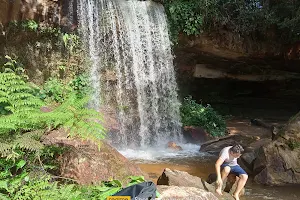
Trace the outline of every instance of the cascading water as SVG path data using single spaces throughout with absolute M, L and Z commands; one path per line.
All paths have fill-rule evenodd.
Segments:
M 102 106 L 109 106 L 118 109 L 118 118 L 120 122 L 120 132 L 112 137 L 115 143 L 121 144 L 124 146 L 150 146 L 157 145 L 161 143 L 165 145 L 168 140 L 182 141 L 179 108 L 180 104 L 177 98 L 177 87 L 169 38 L 165 13 L 162 5 L 150 1 L 124 0 L 77 0 L 79 27 L 91 60 L 91 79 L 95 92 L 91 103 L 94 108 L 98 109 Z

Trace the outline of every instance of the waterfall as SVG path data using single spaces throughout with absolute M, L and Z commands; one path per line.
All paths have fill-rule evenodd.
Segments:
M 167 26 L 166 16 L 162 5 L 151 1 L 123 0 L 77 0 L 77 12 L 80 31 L 91 62 L 90 76 L 94 90 L 93 97 L 91 101 L 93 108 L 98 109 L 102 106 L 115 108 L 118 112 L 118 119 L 120 123 L 120 129 L 119 133 L 111 136 L 113 141 L 124 146 L 140 146 L 140 147 L 164 144 L 169 140 L 182 141 L 181 128 L 179 108 L 180 104 L 177 97 L 177 88 L 173 63 L 173 59 Z

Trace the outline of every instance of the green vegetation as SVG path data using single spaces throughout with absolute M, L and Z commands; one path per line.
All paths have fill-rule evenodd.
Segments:
M 105 135 L 105 130 L 100 123 L 102 119 L 101 115 L 97 112 L 87 108 L 88 95 L 90 90 L 88 81 L 86 75 L 79 75 L 67 83 L 65 83 L 61 80 L 52 78 L 48 81 L 40 88 L 30 83 L 24 69 L 17 61 L 6 55 L 7 62 L 0 68 L 0 170 L 0 199 L 21 199 L 25 200 L 38 199 L 87 199 L 106 199 L 106 197 L 115 193 L 122 189 L 121 181 L 115 180 L 99 183 L 99 185 L 89 186 L 80 186 L 74 183 L 74 181 L 58 176 L 59 163 L 57 159 L 68 148 L 55 146 L 46 146 L 41 142 L 41 138 L 47 131 L 63 127 L 68 131 L 70 138 L 74 136 L 99 142 Z M 128 177 L 131 181 L 129 183 L 130 185 L 145 181 L 143 177 Z M 43 106 L 49 110 L 44 112 L 40 108 Z
M 173 37 L 177 38 L 179 33 L 183 32 L 189 35 L 197 35 L 203 31 L 216 31 L 219 29 L 225 29 L 239 34 L 243 36 L 250 35 L 256 39 L 262 39 L 267 40 L 269 36 L 265 35 L 267 30 L 273 31 L 277 36 L 280 39 L 286 43 L 299 40 L 300 36 L 300 2 L 298 1 L 281 0 L 277 1 L 246 0 L 164 0 L 166 11 L 169 19 L 170 29 Z
M 226 126 L 225 121 L 222 116 L 217 113 L 210 105 L 207 105 L 206 107 L 201 104 L 195 103 L 197 102 L 190 97 L 186 97 L 184 100 L 182 105 L 180 109 L 183 126 L 199 126 L 205 128 L 208 133 L 215 137 L 222 136 L 225 134 Z
M 292 150 L 296 150 L 294 149 L 300 148 L 300 141 L 298 141 L 294 139 L 289 139 L 287 143 L 287 144 L 290 148 Z

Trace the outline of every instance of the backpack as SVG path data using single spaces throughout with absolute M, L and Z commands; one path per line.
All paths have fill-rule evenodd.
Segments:
M 130 196 L 132 200 L 144 200 L 155 199 L 156 195 L 156 188 L 155 184 L 151 181 L 147 181 L 149 182 L 144 182 L 127 187 L 123 189 L 117 193 L 112 196 Z

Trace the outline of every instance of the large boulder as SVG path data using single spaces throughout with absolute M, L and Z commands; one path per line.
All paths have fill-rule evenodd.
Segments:
M 176 199 L 177 200 L 185 200 L 189 199 L 198 200 L 218 200 L 218 199 L 213 193 L 194 187 L 186 187 L 172 186 L 158 185 L 157 188 L 158 192 L 161 194 L 159 198 L 159 199 L 164 200 Z
M 201 178 L 194 176 L 193 176 L 186 172 L 177 170 L 172 170 L 168 168 L 165 168 L 161 176 L 158 178 L 157 185 L 179 186 L 190 187 L 196 187 L 202 189 L 204 189 Z
M 214 185 L 211 185 L 206 182 L 200 178 L 195 176 L 193 176 L 186 172 L 177 170 L 171 170 L 168 168 L 166 168 L 158 179 L 157 184 L 158 186 L 162 185 L 169 186 L 177 186 L 184 189 L 189 188 L 196 188 L 199 190 L 213 193 L 216 196 L 220 199 L 224 199 L 230 200 L 234 198 L 230 195 L 231 194 L 225 193 L 222 195 L 224 196 L 219 196 L 219 195 L 215 193 L 215 189 Z M 190 193 L 193 194 L 193 192 Z
M 243 135 L 238 135 L 238 134 L 236 135 L 230 135 L 222 137 L 212 140 L 210 140 L 202 144 L 201 143 L 200 151 L 207 152 L 216 153 L 218 154 L 224 147 L 234 145 L 232 144 L 238 143 L 245 147 L 249 146 L 252 143 L 258 139 L 255 137 Z
M 256 182 L 267 185 L 275 185 L 296 184 L 300 184 L 300 148 L 291 150 L 287 144 L 281 142 L 275 141 L 261 148 L 258 156 L 254 163 L 254 170 L 257 174 L 254 179 Z
M 60 170 L 63 177 L 70 178 L 76 180 L 80 184 L 91 184 L 112 179 L 117 179 L 126 184 L 128 176 L 135 175 L 143 175 L 143 173 L 138 166 L 133 163 L 127 159 L 116 150 L 104 141 L 101 142 L 100 146 L 90 141 L 83 141 L 80 139 L 74 139 L 68 138 L 66 132 L 62 129 L 51 132 L 43 138 L 44 144 L 49 145 L 58 145 L 66 147 L 69 149 L 63 155 L 61 159 L 61 166 Z
M 277 136 L 276 140 L 264 146 L 259 149 L 257 157 L 254 162 L 254 172 L 258 175 L 256 175 L 254 180 L 259 183 L 267 185 L 275 185 L 296 184 L 300 184 L 300 112 L 296 116 L 292 117 L 285 127 L 281 130 Z
M 189 126 L 184 126 L 183 131 L 183 135 L 187 142 L 191 143 L 200 144 L 198 143 L 203 143 L 213 138 L 205 129 L 201 127 Z

